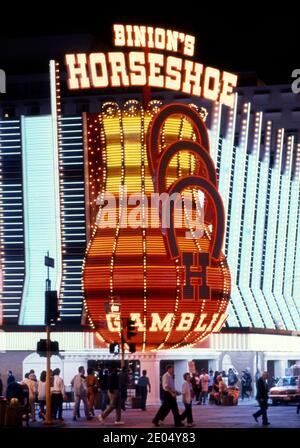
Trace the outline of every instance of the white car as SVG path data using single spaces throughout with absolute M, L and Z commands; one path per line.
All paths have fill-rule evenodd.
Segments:
M 272 401 L 272 405 L 276 405 L 280 403 L 284 403 L 288 404 L 290 402 L 300 402 L 300 390 L 297 386 L 297 382 L 298 378 L 297 376 L 286 376 L 281 378 L 280 378 L 276 385 L 270 389 L 269 393 L 269 397 Z

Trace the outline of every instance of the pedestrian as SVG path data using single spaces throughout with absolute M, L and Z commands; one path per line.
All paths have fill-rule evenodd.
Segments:
M 10 400 L 14 398 L 17 399 L 20 405 L 23 406 L 23 412 L 25 416 L 27 425 L 28 427 L 29 419 L 30 408 L 29 405 L 29 393 L 28 386 L 25 384 L 14 381 L 9 383 L 6 390 L 6 398 L 10 403 Z
M 223 397 L 228 395 L 228 389 L 226 384 L 221 374 L 220 376 L 219 374 L 218 379 L 219 397 L 220 404 L 224 403 L 223 402 Z
M 40 379 L 38 383 L 38 392 L 39 412 L 39 418 L 43 419 L 44 421 L 45 417 L 45 413 L 46 397 L 46 371 L 42 371 L 40 375 Z
M 228 386 L 235 387 L 238 382 L 238 378 L 236 374 L 232 368 L 229 368 L 228 373 Z
M 252 378 L 250 373 L 247 369 L 241 372 L 243 373 L 243 374 L 241 378 L 241 392 L 242 400 L 243 400 L 245 396 L 249 399 L 251 395 L 252 389 Z
M 154 418 L 151 422 L 156 426 L 160 426 L 160 421 L 163 421 L 170 411 L 171 410 L 173 414 L 175 426 L 184 426 L 181 420 L 181 417 L 179 413 L 176 397 L 178 395 L 180 395 L 180 393 L 176 391 L 175 386 L 173 374 L 174 373 L 174 369 L 173 365 L 166 365 L 166 372 L 162 378 L 163 400 L 162 404 Z
M 75 400 L 73 415 L 73 421 L 76 421 L 79 411 L 81 400 L 83 401 L 84 407 L 85 416 L 88 421 L 92 419 L 89 414 L 88 406 L 87 393 L 87 387 L 85 375 L 85 370 L 83 366 L 78 367 L 78 374 L 74 376 L 71 382 L 72 387 L 74 392 Z
M 110 403 L 108 407 L 97 416 L 101 424 L 114 409 L 116 410 L 116 416 L 115 425 L 121 425 L 125 423 L 121 419 L 121 399 L 120 390 L 119 375 L 116 367 L 113 368 L 108 378 L 108 394 Z
M 37 383 L 36 379 L 35 374 L 30 374 L 28 373 L 24 378 L 21 384 L 25 384 L 28 388 L 28 394 L 29 404 L 31 416 L 31 420 L 32 422 L 36 422 L 35 415 L 35 405 L 37 397 Z
M 57 368 L 53 370 L 53 387 L 51 387 L 51 397 L 52 413 L 52 417 L 55 421 L 57 418 L 61 421 L 64 421 L 63 416 L 62 418 L 63 406 L 63 400 L 66 399 L 65 388 L 63 379 L 60 376 L 60 370 L 61 369 Z
M 253 414 L 253 417 L 257 423 L 258 421 L 258 417 L 262 415 L 262 423 L 265 427 L 271 423 L 268 420 L 267 414 L 268 404 L 268 386 L 267 382 L 268 376 L 268 372 L 264 371 L 261 376 L 257 382 L 257 390 L 256 399 L 258 402 L 260 408 L 257 412 Z
M 144 411 L 146 411 L 146 406 L 147 396 L 148 392 L 151 393 L 151 387 L 149 378 L 145 375 L 147 375 L 147 371 L 145 370 L 142 371 L 142 376 L 139 378 L 138 383 L 139 394 L 141 398 L 141 409 Z
M 88 368 L 87 372 L 88 374 L 86 380 L 87 386 L 87 390 L 88 406 L 90 415 L 95 415 L 94 412 L 94 404 L 96 395 L 98 392 L 99 383 L 97 377 L 95 376 L 95 372 L 93 368 Z
M 107 368 L 106 370 L 105 368 L 102 374 L 100 374 L 100 382 L 101 400 L 101 404 L 100 408 L 102 412 L 103 411 L 106 409 L 108 401 L 108 379 L 109 377 Z
M 208 394 L 208 392 L 210 377 L 204 369 L 201 370 L 200 381 L 201 388 L 200 399 L 200 404 L 201 404 L 205 405 Z
M 300 395 L 300 376 L 299 374 L 297 381 L 297 387 L 299 395 Z M 300 399 L 297 406 L 297 414 L 299 414 L 300 410 Z
M 3 382 L 1 376 L 1 372 L 0 374 L 0 398 L 3 394 Z
M 200 385 L 200 380 L 198 372 L 194 372 L 192 375 L 191 382 L 193 389 L 193 394 L 198 405 L 199 403 L 200 405 L 199 397 L 200 399 L 200 394 L 201 390 Z
M 209 379 L 208 392 L 211 393 L 214 381 L 214 372 L 215 371 L 211 370 L 209 372 Z
M 216 377 L 216 372 L 214 376 L 214 381 L 212 389 L 212 393 L 213 401 L 216 405 L 220 405 L 221 403 L 220 398 L 219 387 L 219 383 L 221 375 L 216 371 L 218 374 Z
M 11 370 L 8 371 L 7 382 L 7 386 L 11 383 L 16 381 L 14 376 Z
M 194 426 L 192 412 L 192 406 L 193 390 L 191 382 L 191 378 L 190 373 L 186 372 L 183 376 L 184 380 L 184 382 L 182 386 L 182 400 L 185 407 L 185 411 L 181 414 L 181 420 L 183 420 L 187 417 L 187 426 L 192 427 L 190 426 Z
M 120 391 L 121 407 L 121 408 L 124 412 L 126 408 L 125 405 L 127 398 L 127 390 L 129 382 L 129 377 L 127 368 L 124 366 L 118 376 L 119 380 Z

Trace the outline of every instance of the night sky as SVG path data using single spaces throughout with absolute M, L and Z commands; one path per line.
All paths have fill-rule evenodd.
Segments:
M 45 13 L 49 19 L 38 19 L 27 12 L 23 18 L 20 13 L 18 21 L 12 27 L 10 23 L 0 27 L 0 67 L 12 73 L 21 73 L 39 70 L 39 60 L 36 67 L 33 63 L 28 64 L 24 61 L 25 55 L 30 56 L 32 50 L 26 39 L 18 44 L 21 55 L 17 61 L 13 51 L 10 51 L 8 38 L 14 38 L 65 35 L 83 33 L 92 35 L 96 51 L 106 51 L 112 47 L 112 23 L 125 23 L 151 25 L 178 30 L 196 36 L 196 52 L 194 60 L 209 65 L 230 71 L 239 72 L 249 71 L 255 72 L 260 80 L 267 84 L 275 84 L 292 83 L 291 72 L 296 68 L 300 68 L 300 53 L 299 20 L 296 12 L 293 16 L 278 15 L 274 16 L 251 12 L 251 4 L 240 6 L 241 14 L 233 16 L 229 14 L 220 16 L 208 11 L 186 9 L 182 11 L 173 4 L 169 12 L 159 10 L 155 13 L 155 7 L 148 13 L 132 8 L 115 6 L 114 8 L 93 10 L 82 8 L 63 15 L 58 9 L 53 17 L 53 11 L 48 13 L 45 3 Z M 50 59 L 45 51 L 45 60 L 42 65 Z

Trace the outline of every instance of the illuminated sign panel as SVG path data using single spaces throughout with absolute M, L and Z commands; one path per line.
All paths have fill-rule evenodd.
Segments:
M 90 238 L 83 267 L 84 306 L 88 321 L 96 331 L 100 340 L 108 344 L 121 338 L 123 319 L 130 318 L 135 321 L 137 335 L 129 342 L 134 342 L 139 350 L 150 350 L 176 348 L 196 343 L 211 333 L 220 329 L 227 317 L 226 311 L 230 294 L 230 275 L 226 260 L 221 250 L 224 231 L 224 211 L 218 189 L 215 168 L 210 155 L 208 133 L 199 112 L 193 107 L 182 104 L 170 104 L 163 107 L 156 101 L 151 102 L 146 110 L 136 101 L 130 100 L 121 108 L 115 103 L 106 103 L 100 114 L 89 114 L 85 115 L 86 141 L 85 154 L 89 220 L 91 224 Z M 108 313 L 105 305 L 111 297 L 118 297 L 120 313 Z M 155 206 L 155 194 L 176 198 L 159 207 Z M 194 226 L 200 212 L 199 226 Z M 116 197 L 115 206 L 111 198 Z M 198 206 L 202 197 L 202 208 Z
M 211 67 L 207 67 L 200 63 L 181 57 L 166 54 L 162 52 L 180 52 L 185 56 L 190 57 L 194 56 L 195 37 L 179 32 L 150 27 L 126 25 L 114 25 L 114 44 L 118 47 L 125 47 L 144 48 L 144 51 L 131 51 L 127 53 L 119 51 L 105 53 L 99 52 L 87 54 L 85 53 L 67 54 L 65 58 L 68 74 L 68 85 L 70 89 L 83 89 L 98 88 L 144 86 L 174 90 L 213 101 L 217 101 L 227 106 L 233 107 L 234 101 L 233 89 L 237 84 L 237 75 Z

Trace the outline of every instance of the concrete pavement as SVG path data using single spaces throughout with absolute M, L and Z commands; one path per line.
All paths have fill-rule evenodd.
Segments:
M 195 426 L 201 428 L 258 428 L 262 426 L 261 423 L 256 423 L 251 415 L 259 409 L 255 400 L 246 400 L 239 402 L 238 406 L 193 405 L 193 414 Z M 300 415 L 296 414 L 296 405 L 289 405 L 287 406 L 270 406 L 268 410 L 269 421 L 271 422 L 270 428 L 300 428 Z M 121 428 L 153 428 L 152 420 L 158 409 L 158 406 L 148 406 L 147 411 L 136 409 L 127 408 L 125 412 L 122 412 L 122 419 L 124 423 Z M 108 428 L 117 427 L 114 425 L 115 417 L 115 412 L 113 411 L 102 424 L 98 421 L 97 416 L 100 410 L 96 410 L 96 417 L 89 421 L 82 417 L 73 423 L 72 417 L 72 409 L 68 409 L 63 411 L 64 422 L 58 426 L 69 428 Z M 164 421 L 162 428 L 174 428 L 172 414 L 170 413 Z M 44 426 L 41 422 L 30 423 L 31 428 Z M 180 413 L 184 407 L 179 403 Z M 80 415 L 84 415 L 83 408 Z

